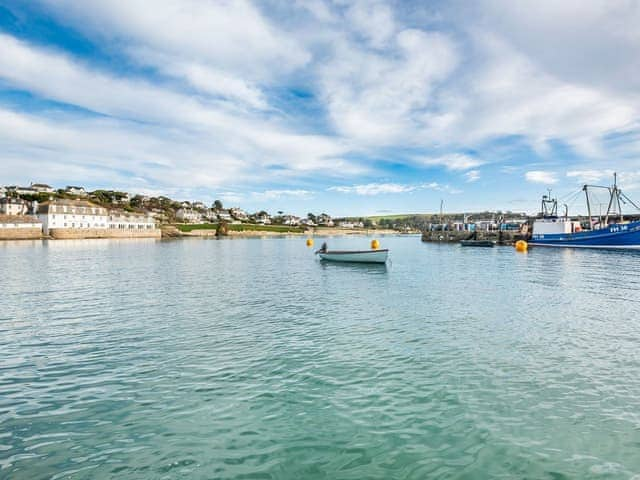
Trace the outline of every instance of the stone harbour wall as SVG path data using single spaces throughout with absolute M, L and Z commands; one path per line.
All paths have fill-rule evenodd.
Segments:
M 512 231 L 479 231 L 475 232 L 463 231 L 426 231 L 422 233 L 422 242 L 429 242 L 456 243 L 462 240 L 474 239 L 481 240 L 491 240 L 501 245 L 510 245 L 514 243 L 518 240 L 529 240 L 529 234 Z
M 83 239 L 106 238 L 161 238 L 161 229 L 130 230 L 126 229 L 103 229 L 71 228 L 62 228 L 60 229 L 49 229 L 49 236 L 54 239 Z
M 5 227 L 0 229 L 0 240 L 28 240 L 39 239 L 43 237 L 42 228 L 40 227 L 31 227 L 9 228 Z

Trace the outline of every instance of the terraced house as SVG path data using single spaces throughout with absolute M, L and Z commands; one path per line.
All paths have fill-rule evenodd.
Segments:
M 160 231 L 157 227 L 153 217 L 145 213 L 126 212 L 121 210 L 110 210 L 85 200 L 76 200 L 60 199 L 42 203 L 38 209 L 38 217 L 42 223 L 44 234 L 56 238 L 115 238 L 138 237 L 160 237 Z
M 58 229 L 106 229 L 108 225 L 108 210 L 105 208 L 87 201 L 81 200 L 65 200 L 61 199 L 44 202 L 38 206 L 37 216 L 42 222 L 44 234 L 49 235 L 54 231 Z

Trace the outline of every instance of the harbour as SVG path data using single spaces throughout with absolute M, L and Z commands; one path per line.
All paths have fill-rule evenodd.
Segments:
M 607 2 L 319 0 L 281 2 L 249 0 L 21 1 L 0 2 L 0 480 L 640 480 L 640 84 L 638 80 L 640 0 Z
M 52 472 L 70 478 L 241 478 L 249 472 L 268 478 L 396 478 L 499 477 L 630 478 L 640 473 L 638 420 L 633 412 L 640 410 L 637 341 L 640 304 L 635 293 L 640 282 L 637 253 L 563 249 L 535 249 L 518 256 L 511 247 L 468 250 L 452 244 L 422 243 L 413 236 L 382 237 L 380 246 L 390 249 L 392 262 L 382 266 L 319 262 L 300 237 L 205 240 L 112 239 L 0 242 L 0 268 L 9 278 L 2 295 L 0 398 L 0 476 L 14 480 L 50 478 Z M 367 237 L 335 237 L 328 240 L 333 249 L 357 249 L 369 244 Z

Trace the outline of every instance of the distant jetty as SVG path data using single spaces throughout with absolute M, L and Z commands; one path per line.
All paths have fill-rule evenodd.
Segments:
M 473 231 L 438 230 L 428 231 L 422 231 L 422 242 L 451 243 L 458 243 L 463 240 L 489 240 L 494 242 L 499 245 L 512 245 L 519 240 L 529 240 L 530 236 L 529 232 L 513 231 Z

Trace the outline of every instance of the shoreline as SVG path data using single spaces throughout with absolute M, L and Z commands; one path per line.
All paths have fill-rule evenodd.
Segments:
M 403 233 L 388 229 L 372 230 L 374 229 L 361 229 L 357 230 L 351 229 L 328 228 L 317 231 L 308 230 L 304 232 L 278 232 L 262 230 L 229 231 L 226 235 L 216 236 L 216 230 L 212 229 L 208 230 L 202 229 L 193 230 L 189 232 L 182 232 L 177 229 L 169 231 L 163 228 L 163 238 L 205 237 L 228 238 L 284 237 L 307 237 L 311 238 L 318 237 L 345 236 L 403 235 Z
M 90 236 L 84 237 L 76 236 L 65 238 L 59 238 L 43 235 L 36 237 L 8 238 L 0 238 L 0 242 L 45 241 L 88 240 L 105 240 L 155 239 L 155 240 L 201 238 L 237 239 L 248 238 L 282 238 L 286 237 L 307 238 L 314 238 L 360 236 L 370 237 L 375 236 L 418 236 L 420 233 L 405 233 L 387 229 L 373 230 L 360 230 L 329 228 L 320 231 L 290 232 L 279 232 L 254 230 L 240 231 L 229 231 L 227 235 L 216 236 L 216 230 L 194 230 L 190 232 L 182 232 L 173 228 L 162 228 L 162 235 L 138 236 L 104 236 L 98 237 Z

